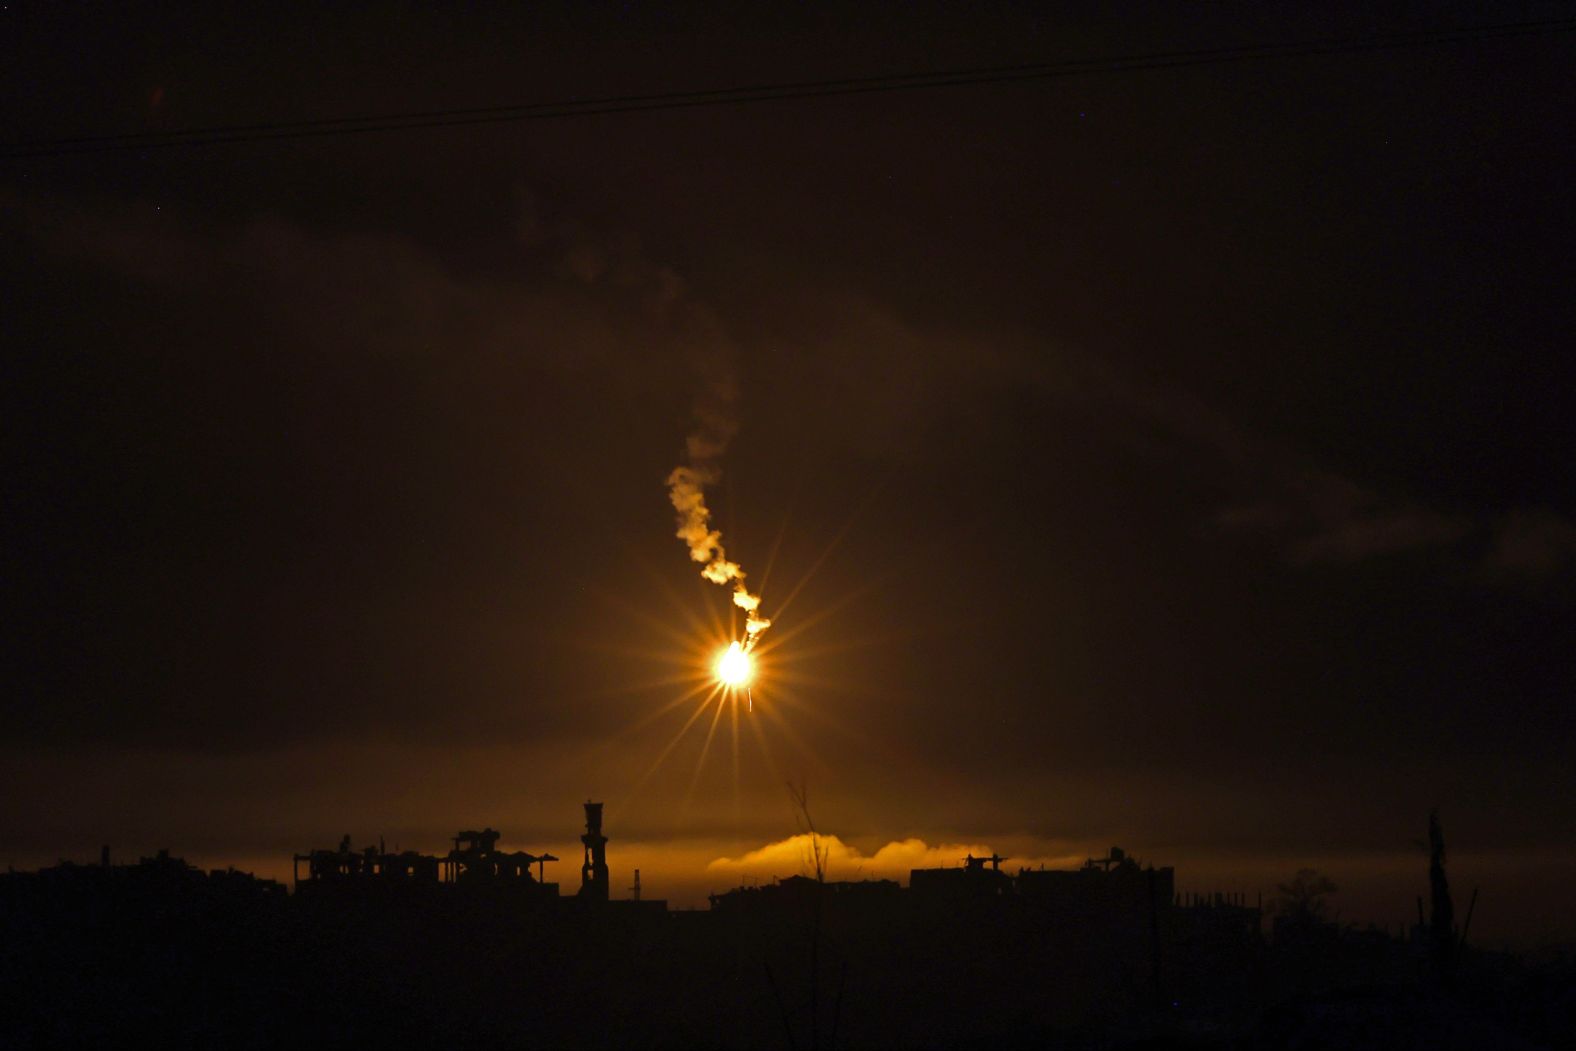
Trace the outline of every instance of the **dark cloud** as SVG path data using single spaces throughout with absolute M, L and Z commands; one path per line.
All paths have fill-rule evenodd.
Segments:
M 1418 816 L 1441 804 L 1466 844 L 1530 853 L 1568 842 L 1572 447 L 1570 259 L 1569 40 L 1529 40 L 823 101 L 34 162 L 0 172 L 6 603 L 6 840 L 45 854 L 75 837 L 201 842 L 244 858 L 378 830 L 431 841 L 474 819 L 549 845 L 587 793 L 608 798 L 616 843 L 665 844 L 698 870 L 793 834 L 781 781 L 808 776 L 850 858 L 875 858 L 886 843 L 997 844 L 1036 858 L 1121 842 L 1157 860 L 1376 856 L 1417 835 Z M 796 14 L 698 23 L 681 12 L 606 14 L 532 5 L 484 33 L 430 11 L 409 12 L 373 36 L 330 11 L 242 38 L 226 18 L 125 10 L 87 22 L 51 8 L 0 42 L 13 137 L 373 111 L 1142 50 L 1265 36 L 1351 35 L 1350 16 L 1297 9 L 1072 20 L 1013 9 L 905 8 L 903 19 Z M 734 727 L 673 703 L 728 626 L 727 595 L 700 580 L 677 540 L 664 490 L 704 394 L 729 409 L 728 448 L 707 504 L 775 621 L 756 718 Z
M 1298 477 L 1280 479 L 1282 496 L 1257 503 L 1227 507 L 1217 515 L 1216 522 L 1229 533 L 1254 533 L 1279 537 L 1292 561 L 1301 565 L 1355 563 L 1366 559 L 1406 553 L 1448 553 L 1475 531 L 1471 516 L 1434 510 L 1394 498 L 1388 499 L 1348 479 L 1321 473 L 1311 473 Z
M 1545 509 L 1518 509 L 1504 516 L 1495 531 L 1493 545 L 1485 561 L 1485 569 L 1491 574 L 1514 578 L 1544 578 L 1567 571 L 1576 560 L 1576 524 L 1562 516 Z

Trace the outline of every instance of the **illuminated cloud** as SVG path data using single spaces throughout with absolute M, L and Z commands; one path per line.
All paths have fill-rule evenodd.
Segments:
M 993 847 L 980 843 L 944 843 L 932 845 L 919 838 L 890 841 L 870 855 L 832 835 L 817 836 L 817 843 L 826 856 L 826 876 L 833 880 L 894 879 L 906 884 L 911 869 L 961 866 L 966 855 L 991 856 Z M 813 874 L 812 840 L 808 834 L 800 834 L 756 848 L 737 858 L 719 857 L 707 864 L 707 872 L 738 878 L 772 879 L 801 874 Z M 1009 858 L 1011 871 L 1021 867 L 1075 867 L 1083 857 L 1057 857 Z

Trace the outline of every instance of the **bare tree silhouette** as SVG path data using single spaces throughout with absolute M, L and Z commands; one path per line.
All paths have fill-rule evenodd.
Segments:
M 1270 904 L 1275 916 L 1275 925 L 1278 932 L 1308 932 L 1332 920 L 1328 913 L 1328 897 L 1337 892 L 1338 888 L 1334 881 L 1312 868 L 1301 868 L 1290 881 L 1277 885 L 1277 898 Z
M 818 883 L 824 883 L 827 866 L 829 862 L 829 849 L 821 844 L 807 801 L 807 785 L 802 782 L 798 785 L 788 782 L 787 789 L 794 806 L 796 823 L 801 834 L 807 835 L 809 839 L 809 854 L 807 861 Z
M 1446 861 L 1446 848 L 1437 808 L 1430 812 L 1429 820 L 1430 882 L 1430 956 L 1434 977 L 1442 988 L 1450 988 L 1453 983 L 1457 943 L 1453 920 L 1453 905 L 1445 869 Z
M 821 1036 L 821 968 L 823 952 L 823 918 L 826 876 L 830 858 L 830 848 L 821 839 L 809 807 L 807 785 L 788 782 L 787 788 L 795 813 L 795 820 L 800 834 L 808 838 L 808 848 L 804 860 L 806 871 L 813 874 L 814 884 L 807 896 L 808 916 L 808 984 L 809 1046 L 813 1051 L 823 1046 Z M 836 1047 L 847 977 L 847 961 L 845 957 L 840 964 L 837 990 L 833 1005 L 830 1029 L 825 1046 Z M 784 1003 L 774 975 L 768 966 L 767 977 L 781 1012 L 790 1047 L 796 1046 L 792 1014 Z

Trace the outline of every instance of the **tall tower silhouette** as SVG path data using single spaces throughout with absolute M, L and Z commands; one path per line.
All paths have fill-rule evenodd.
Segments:
M 607 901 L 609 896 L 609 877 L 605 859 L 605 849 L 608 839 L 602 833 L 602 802 L 588 802 L 584 804 L 586 815 L 586 833 L 581 837 L 585 850 L 582 871 L 582 885 L 579 892 L 579 897 L 599 901 Z

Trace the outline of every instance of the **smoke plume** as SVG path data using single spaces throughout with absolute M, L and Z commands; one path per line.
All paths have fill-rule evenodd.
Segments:
M 691 559 L 702 566 L 701 576 L 716 584 L 733 586 L 733 603 L 745 612 L 745 650 L 751 649 L 772 622 L 759 613 L 760 596 L 750 592 L 745 583 L 745 573 L 741 566 L 727 557 L 719 529 L 714 528 L 705 498 L 705 487 L 716 484 L 721 478 L 720 460 L 737 428 L 733 410 L 738 390 L 731 377 L 710 377 L 696 406 L 697 429 L 687 438 L 686 463 L 675 468 L 667 478 L 670 500 L 677 514 L 677 535 L 687 546 Z
M 681 276 L 646 259 L 633 237 L 600 237 L 573 222 L 565 221 L 557 238 L 564 248 L 560 269 L 589 285 L 608 284 L 638 293 L 650 314 L 676 336 L 702 385 L 695 406 L 696 427 L 686 441 L 686 462 L 675 468 L 667 478 L 670 500 L 677 514 L 677 536 L 683 540 L 706 580 L 733 588 L 733 603 L 745 613 L 744 649 L 750 650 L 771 622 L 759 612 L 761 598 L 746 587 L 743 567 L 727 558 L 719 531 L 712 526 L 704 490 L 721 480 L 721 460 L 737 428 L 737 384 L 734 378 L 734 347 L 721 321 L 711 310 L 690 298 Z M 539 226 L 534 199 L 524 195 L 521 228 L 528 236 L 537 236 Z

